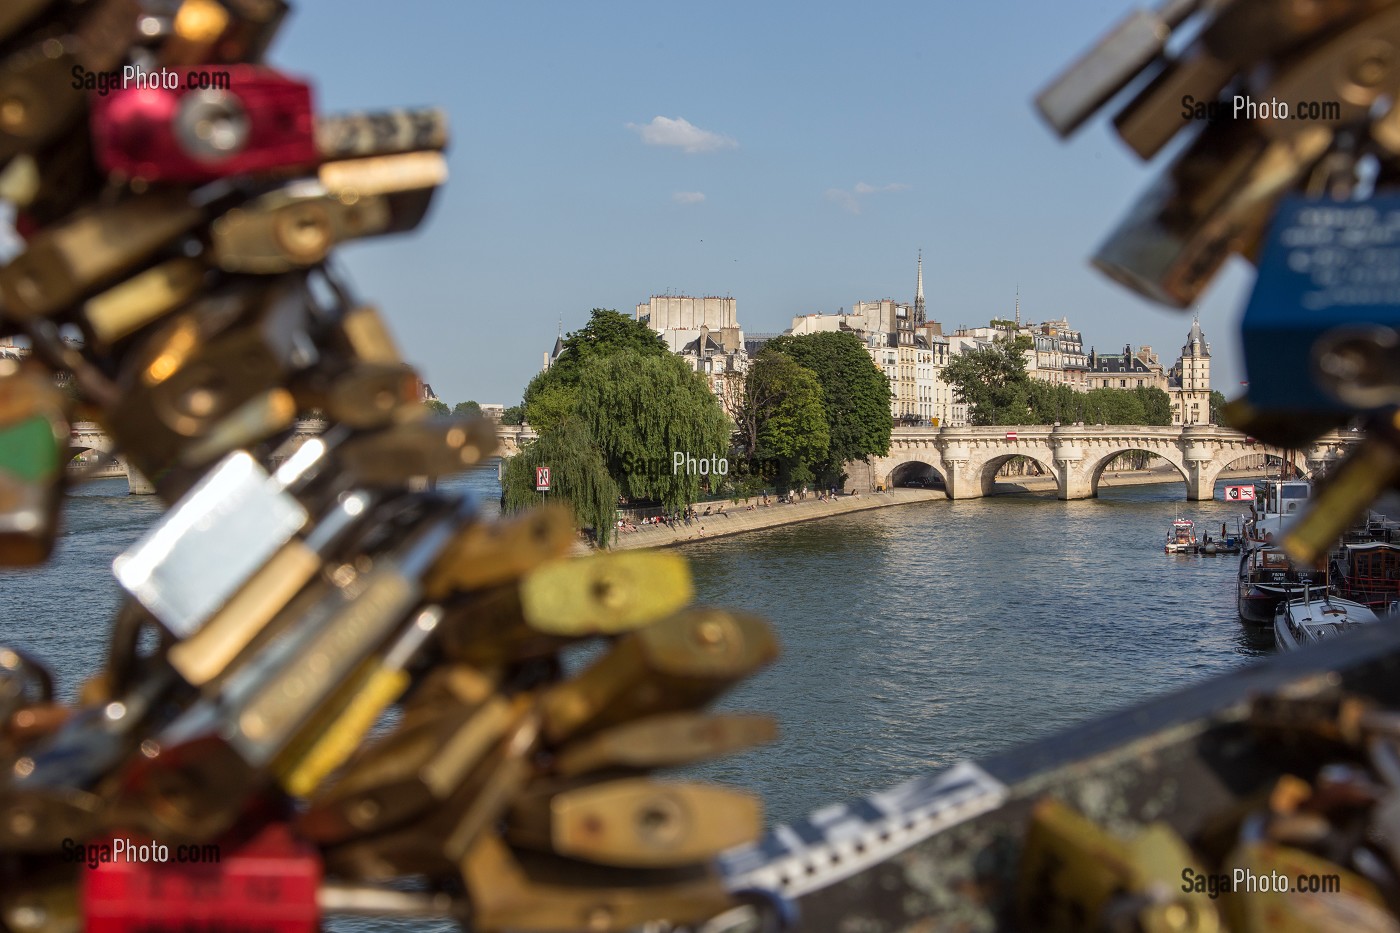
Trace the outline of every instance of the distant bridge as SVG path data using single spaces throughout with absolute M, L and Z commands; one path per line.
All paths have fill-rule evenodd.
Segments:
M 1286 460 L 1293 457 L 1298 475 L 1310 477 L 1327 471 L 1362 435 L 1341 431 L 1329 432 L 1307 447 L 1292 451 L 1259 443 L 1239 431 L 1214 425 L 1161 427 L 1077 425 L 934 428 L 897 428 L 892 435 L 889 455 L 847 465 L 848 485 L 891 486 L 931 471 L 943 480 L 949 499 L 977 498 L 991 494 L 998 471 L 1014 457 L 1025 457 L 1037 463 L 1056 480 L 1058 498 L 1066 500 L 1095 498 L 1104 469 L 1119 455 L 1140 450 L 1155 455 L 1175 467 L 1186 487 L 1187 500 L 1212 499 L 1216 479 L 1235 461 L 1264 453 Z

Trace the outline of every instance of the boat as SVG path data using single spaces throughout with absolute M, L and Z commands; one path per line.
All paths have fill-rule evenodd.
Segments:
M 1400 598 L 1400 544 L 1391 543 L 1388 534 L 1386 540 L 1346 541 L 1330 558 L 1329 571 L 1332 584 L 1340 596 L 1363 604 L 1378 611 Z
M 1246 546 L 1250 544 L 1271 544 L 1282 538 L 1283 529 L 1302 512 L 1305 504 L 1311 496 L 1311 484 L 1305 480 L 1265 480 L 1261 489 L 1256 489 L 1255 499 L 1250 503 L 1251 514 L 1244 524 L 1243 532 Z
M 1280 603 L 1302 596 L 1308 587 L 1326 589 L 1324 570 L 1296 566 L 1281 548 L 1256 543 L 1242 552 L 1237 577 L 1237 610 L 1242 622 L 1263 626 L 1272 625 Z
M 1165 553 L 1195 553 L 1198 548 L 1198 541 L 1195 534 L 1193 522 L 1189 519 L 1179 518 L 1174 521 L 1166 539 L 1165 548 Z
M 1274 624 L 1275 643 L 1280 650 L 1293 650 L 1334 638 L 1338 635 L 1365 625 L 1377 623 L 1381 620 L 1372 609 L 1358 602 L 1332 595 L 1326 589 L 1316 590 L 1309 586 L 1305 588 L 1303 597 L 1281 602 L 1277 609 Z

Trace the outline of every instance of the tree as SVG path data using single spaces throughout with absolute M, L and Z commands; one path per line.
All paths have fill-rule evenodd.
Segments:
M 1143 425 L 1170 426 L 1172 422 L 1172 412 L 1170 396 L 1162 389 L 1154 387 L 1141 387 L 1132 390 L 1138 397 L 1142 405 L 1144 416 Z
M 1223 393 L 1216 390 L 1211 390 L 1209 397 L 1210 423 L 1219 425 L 1225 423 L 1223 412 L 1224 408 L 1228 403 Z
M 515 405 L 504 408 L 501 419 L 501 423 L 505 425 L 521 425 L 524 421 L 524 411 L 522 405 Z
M 452 414 L 458 416 L 470 416 L 479 417 L 482 413 L 482 409 L 479 403 L 473 400 L 458 403 L 452 410 Z
M 1030 418 L 1030 398 L 1035 390 L 1026 369 L 1024 351 L 1031 346 L 1030 339 L 1022 334 L 1013 338 L 997 337 L 990 346 L 964 352 L 951 358 L 944 370 L 944 380 L 954 387 L 957 400 L 969 406 L 969 421 L 974 425 L 1025 424 Z
M 581 369 L 576 398 L 577 417 L 588 429 L 623 496 L 632 500 L 659 501 L 669 510 L 683 509 L 698 498 L 701 479 L 699 461 L 715 464 L 727 454 L 732 426 L 702 376 L 693 371 L 685 361 L 669 352 L 656 357 L 630 348 L 591 358 Z M 675 466 L 675 454 L 682 456 L 682 467 Z M 684 467 L 693 461 L 698 466 L 694 472 Z
M 429 399 L 424 401 L 425 407 L 432 413 L 445 416 L 451 413 L 446 404 L 437 399 Z
M 593 308 L 589 323 L 564 337 L 562 353 L 550 368 L 536 375 L 526 387 L 523 403 L 524 419 L 541 432 L 574 412 L 574 392 L 588 363 L 624 350 L 632 350 L 643 356 L 660 358 L 672 355 L 661 338 L 646 325 L 614 310 Z
M 747 475 L 756 476 L 765 474 L 764 467 L 769 465 L 781 491 L 815 480 L 817 470 L 830 459 L 830 435 L 821 386 L 815 373 L 770 346 L 765 348 L 751 364 L 745 382 L 744 402 L 740 413 L 738 431 L 739 447 L 747 460 Z
M 511 512 L 540 504 L 541 494 L 535 490 L 535 467 L 548 466 L 551 471 L 551 489 L 546 495 L 561 499 L 570 505 L 580 526 L 594 528 L 598 547 L 605 547 L 610 539 L 619 496 L 618 486 L 609 475 L 600 451 L 586 427 L 578 419 L 571 419 L 551 428 L 507 461 L 502 478 L 502 507 Z
M 850 333 L 827 332 L 800 336 L 784 335 L 770 341 L 768 345 L 814 373 L 821 387 L 829 434 L 829 451 L 825 461 L 815 468 L 817 478 L 824 483 L 836 483 L 842 479 L 844 463 L 865 460 L 872 456 L 883 456 L 888 453 L 893 421 L 890 411 L 891 392 L 887 378 L 876 366 L 860 340 Z

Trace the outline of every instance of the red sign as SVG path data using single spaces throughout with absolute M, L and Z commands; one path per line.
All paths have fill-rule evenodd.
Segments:
M 1004 437 L 1008 440 L 1015 440 L 1017 437 L 1017 433 L 1014 431 L 1007 431 Z
M 1224 487 L 1224 495 L 1225 499 L 1230 501 L 1251 500 L 1255 499 L 1255 490 L 1253 485 L 1233 485 Z
M 549 466 L 536 466 L 536 490 L 541 492 L 548 491 L 551 485 L 551 474 Z

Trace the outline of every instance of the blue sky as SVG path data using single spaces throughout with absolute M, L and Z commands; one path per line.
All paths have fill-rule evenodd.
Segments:
M 1041 320 L 1067 316 L 1101 352 L 1150 343 L 1169 366 L 1190 328 L 1190 315 L 1150 305 L 1103 278 L 1086 261 L 1166 160 L 1144 165 L 1119 142 L 1102 116 L 1066 145 L 1052 135 L 1031 108 L 1034 94 L 1130 8 L 1124 2 L 896 3 L 451 3 L 306 0 L 297 8 L 271 52 L 274 65 L 315 79 L 321 111 L 433 104 L 446 108 L 452 124 L 451 179 L 418 232 L 353 246 L 344 252 L 357 290 L 383 307 L 405 351 L 444 400 L 515 403 L 557 333 L 582 326 L 593 306 L 630 310 L 652 293 L 733 295 L 746 331 L 781 331 L 796 313 L 833 312 L 865 298 L 913 298 L 916 252 L 923 248 L 929 315 L 949 328 L 1010 316 L 1019 283 L 1023 318 Z M 1197 307 L 1215 359 L 1214 385 L 1234 396 L 1244 375 L 1236 330 L 1254 272 L 1236 259 Z

